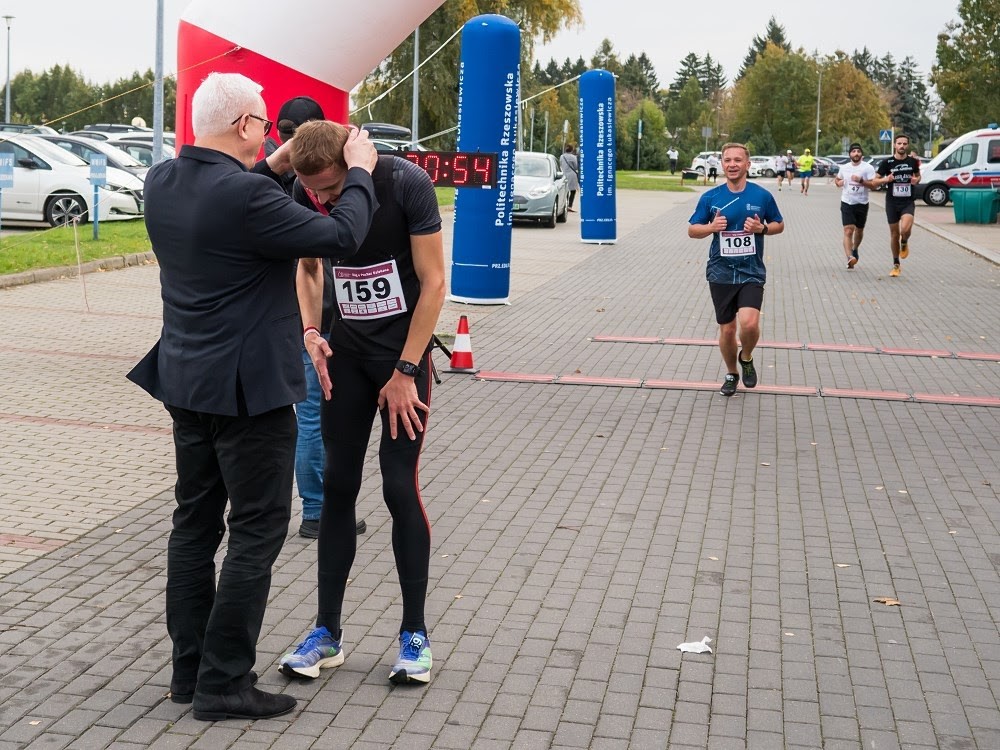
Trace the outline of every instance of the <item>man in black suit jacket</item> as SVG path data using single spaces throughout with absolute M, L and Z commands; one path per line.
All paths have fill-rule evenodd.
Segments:
M 270 127 L 259 85 L 241 75 L 212 73 L 191 100 L 195 146 L 185 145 L 176 158 L 153 166 L 145 180 L 146 225 L 161 272 L 163 327 L 159 342 L 127 376 L 163 403 L 172 417 L 177 469 L 176 504 L 168 547 L 166 598 L 167 630 L 173 642 L 172 701 L 192 703 L 196 719 L 261 718 L 285 714 L 296 706 L 292 696 L 266 693 L 254 687 L 256 647 L 270 585 L 271 568 L 284 542 L 290 517 L 296 432 L 293 404 L 305 398 L 301 326 L 295 289 L 295 257 L 347 258 L 356 252 L 367 234 L 377 205 L 371 175 L 377 156 L 365 133 L 353 131 L 342 152 L 349 169 L 341 201 L 327 217 L 296 204 L 268 177 L 250 172 Z M 229 499 L 229 545 L 216 588 L 214 557 L 227 527 L 223 516 Z M 268 165 L 278 174 L 289 169 L 286 147 L 268 157 Z

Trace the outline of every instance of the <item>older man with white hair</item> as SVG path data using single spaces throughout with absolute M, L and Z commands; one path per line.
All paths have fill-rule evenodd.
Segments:
M 258 690 L 253 668 L 274 562 L 286 537 L 291 508 L 296 426 L 292 405 L 306 397 L 301 354 L 302 331 L 295 289 L 295 257 L 348 258 L 362 245 L 377 206 L 371 175 L 378 157 L 365 132 L 352 131 L 342 151 L 348 169 L 341 198 L 327 216 L 298 205 L 269 177 L 251 172 L 271 125 L 258 84 L 239 74 L 212 73 L 191 99 L 195 145 L 184 145 L 176 158 L 152 166 L 145 180 L 146 225 L 160 269 L 163 325 L 159 342 L 127 376 L 163 403 L 172 418 L 177 471 L 173 525 L 167 551 L 166 626 L 173 643 L 172 701 L 192 704 L 196 720 L 268 718 L 290 712 L 297 702 L 291 696 Z M 228 501 L 228 550 L 216 585 L 214 558 L 225 533 Z M 268 164 L 276 173 L 288 170 L 287 148 L 268 156 Z

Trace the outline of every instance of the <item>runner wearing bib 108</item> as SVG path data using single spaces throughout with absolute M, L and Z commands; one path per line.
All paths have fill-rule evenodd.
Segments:
M 900 259 L 906 259 L 909 253 L 908 242 L 912 231 L 915 209 L 913 188 L 920 180 L 920 161 L 911 155 L 907 155 L 909 148 L 909 138 L 905 135 L 897 135 L 894 141 L 894 156 L 882 161 L 878 168 L 878 178 L 874 181 L 876 185 L 889 185 L 885 203 L 887 219 L 890 229 L 890 247 L 893 258 L 893 266 L 889 275 L 897 278 L 900 274 Z
M 745 388 L 753 388 L 758 384 L 752 354 L 760 336 L 759 320 L 766 274 L 763 258 L 764 235 L 780 234 L 784 228 L 783 219 L 772 194 L 764 188 L 748 182 L 749 154 L 744 144 L 726 143 L 722 150 L 722 166 L 727 182 L 703 193 L 689 221 L 688 236 L 697 240 L 712 236 L 706 273 L 719 327 L 719 347 L 728 372 L 719 393 L 728 397 L 735 394 L 741 375 Z M 738 350 L 737 328 L 742 349 Z

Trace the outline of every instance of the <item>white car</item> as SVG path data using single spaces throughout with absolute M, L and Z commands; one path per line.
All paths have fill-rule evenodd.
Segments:
M 721 165 L 721 151 L 702 151 L 692 161 L 690 169 L 691 169 L 697 172 L 701 175 L 706 175 L 708 170 L 707 163 L 708 157 L 713 154 L 718 157 Z M 721 175 L 721 169 L 719 171 Z
M 751 163 L 749 177 L 767 177 L 765 178 L 775 177 L 777 173 L 775 161 L 776 157 L 772 156 L 750 156 Z
M 94 207 L 94 188 L 89 179 L 91 167 L 79 157 L 37 136 L 0 134 L 0 153 L 14 154 L 14 187 L 3 189 L 0 195 L 1 222 L 46 222 L 52 226 L 63 225 L 79 217 L 80 221 L 89 221 Z M 106 185 L 98 189 L 100 221 L 140 217 L 143 212 L 143 180 L 123 171 L 108 166 Z

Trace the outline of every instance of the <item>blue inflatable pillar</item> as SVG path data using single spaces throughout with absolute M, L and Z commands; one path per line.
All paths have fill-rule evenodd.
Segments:
M 469 21 L 463 26 L 459 75 L 458 124 L 458 150 L 497 153 L 497 181 L 493 189 L 462 188 L 456 191 L 455 212 L 451 272 L 451 301 L 477 304 L 506 304 L 509 299 L 512 225 L 511 221 L 514 154 L 518 121 L 520 42 L 520 30 L 512 20 L 500 15 L 480 15 Z
M 586 72 L 580 77 L 579 88 L 580 139 L 579 152 L 581 238 L 584 243 L 611 244 L 617 241 L 616 196 L 616 119 L 614 74 L 599 69 Z

